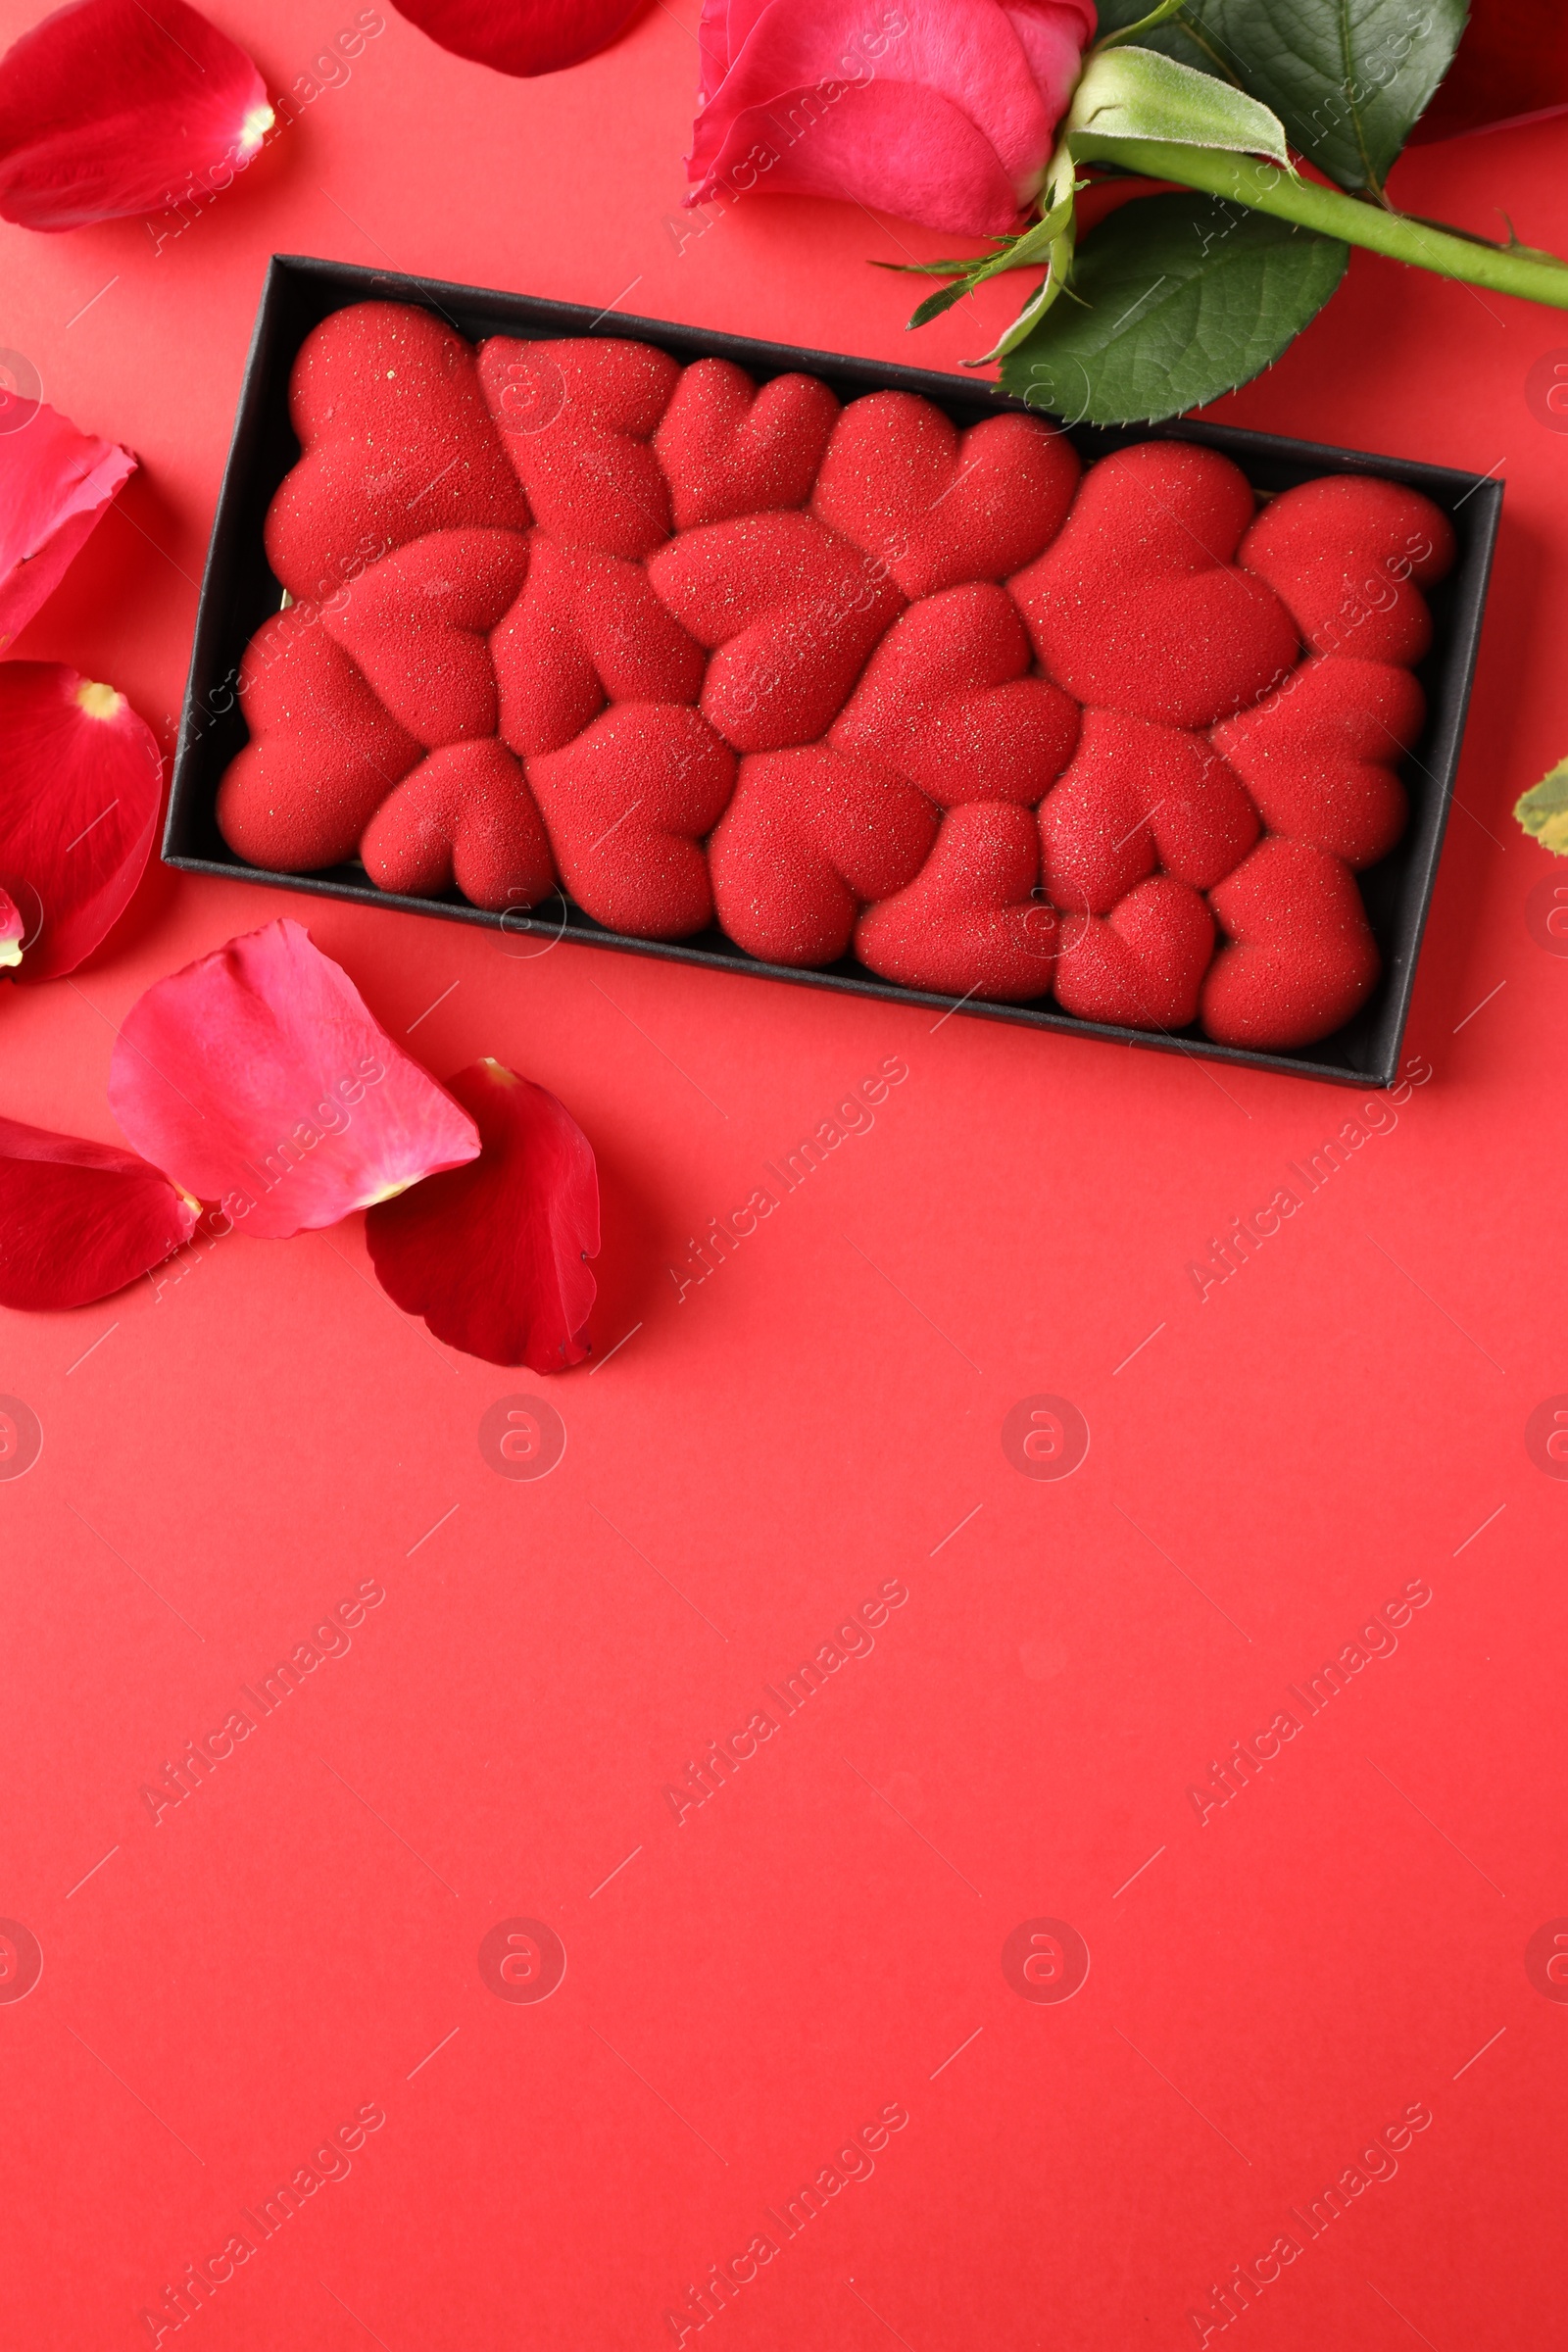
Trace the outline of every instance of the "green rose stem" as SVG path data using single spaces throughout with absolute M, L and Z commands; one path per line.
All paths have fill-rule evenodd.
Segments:
M 1568 310 L 1568 264 L 1525 246 L 1499 247 L 1446 231 L 1286 172 L 1276 165 L 1217 149 L 1171 142 L 1103 136 L 1076 130 L 1069 141 L 1076 161 L 1113 163 L 1149 177 L 1175 182 L 1458 280 Z

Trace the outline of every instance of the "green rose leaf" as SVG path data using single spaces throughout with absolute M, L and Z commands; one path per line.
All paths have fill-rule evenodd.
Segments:
M 1541 781 L 1522 796 L 1516 804 L 1514 813 L 1521 826 L 1554 854 L 1568 856 L 1568 758 L 1557 763 Z
M 1244 92 L 1150 49 L 1125 45 L 1093 57 L 1076 89 L 1064 128 L 1069 140 L 1076 130 L 1099 135 L 1170 141 L 1263 155 L 1286 167 L 1288 160 L 1284 128 L 1271 110 Z
M 1061 149 L 1068 179 L 1068 194 L 1021 235 L 1002 241 L 998 251 L 974 261 L 906 266 L 910 271 L 955 271 L 957 281 L 921 301 L 907 322 L 908 329 L 918 328 L 949 309 L 979 284 L 1005 271 L 1048 261 L 1052 273 L 986 360 L 967 365 L 986 365 L 1022 335 L 1054 297 L 1070 260 L 1073 214 L 1070 160 Z M 878 264 L 885 269 L 905 266 Z
M 1138 36 L 1141 45 L 1243 89 L 1280 117 L 1292 146 L 1345 189 L 1377 191 L 1450 65 L 1467 17 L 1467 0 L 1186 0 L 1172 20 Z M 1148 14 L 1147 0 L 1102 0 L 1098 16 L 1102 35 L 1135 24 Z
M 954 282 L 923 299 L 907 320 L 907 328 L 914 329 L 924 325 L 953 307 L 971 291 L 971 280 L 961 275 Z
M 1058 303 L 1002 366 L 1002 383 L 1035 407 L 1075 422 L 1156 421 L 1209 402 L 1250 379 L 1274 361 L 1337 289 L 1348 257 L 1346 244 L 1197 192 L 1154 196 L 1127 203 L 1102 222 L 1079 249 L 1072 286 L 1076 301 Z
M 1061 261 L 1054 258 L 1051 270 L 990 351 L 977 360 L 964 363 L 968 367 L 978 368 L 989 365 L 1016 349 L 1029 335 L 1065 290 L 1067 270 L 1070 265 L 1070 249 L 1065 244 Z

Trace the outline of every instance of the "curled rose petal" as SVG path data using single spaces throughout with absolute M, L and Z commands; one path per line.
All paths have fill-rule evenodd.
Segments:
M 0 653 L 9 646 L 51 592 L 137 463 L 128 450 L 78 430 L 71 421 L 40 401 L 25 424 L 7 438 L 4 466 L 0 468 Z
M 0 59 L 0 216 L 34 229 L 59 230 L 121 216 L 154 214 L 195 188 L 210 197 L 256 155 L 274 118 L 261 76 L 248 55 L 185 0 L 74 0 L 24 34 Z
M 156 738 L 121 693 L 61 664 L 12 661 L 0 662 L 0 883 L 24 915 L 23 977 L 36 980 L 73 971 L 98 944 L 125 906 L 146 864 L 154 839 L 161 794 L 162 762 Z
M 600 1246 L 599 1187 L 592 1147 L 561 1102 L 550 1093 L 489 1058 L 460 1071 L 447 1084 L 477 1121 L 483 1148 L 477 1160 L 370 1210 L 366 1236 L 380 1284 L 406 1312 L 421 1315 L 437 1339 L 489 1361 L 550 1374 L 581 1361 L 588 1352 L 584 1327 L 597 1288 L 587 1263 Z
M 131 1142 L 251 1236 L 273 1239 L 323 1227 L 478 1154 L 480 1135 L 466 1111 L 381 1030 L 344 970 L 318 950 L 301 924 L 284 919 L 233 940 L 147 990 L 126 1015 L 113 1052 L 109 1083 L 110 1106 Z
M 111 1295 L 161 1262 L 188 1239 L 196 1222 L 197 1203 L 171 1184 L 161 1172 L 133 1153 L 0 1118 L 0 1305 L 33 1311 L 75 1307 Z
M 1088 0 L 924 0 L 918 9 L 869 13 L 855 0 L 706 0 L 699 35 L 701 103 L 688 161 L 692 204 L 710 201 L 720 187 L 846 198 L 938 229 L 975 236 L 1006 234 L 1040 190 L 1057 123 L 1079 75 L 1083 50 L 1094 37 L 1097 12 Z M 766 154 L 765 178 L 759 180 L 757 157 Z
M 0 888 L 0 968 L 14 967 L 20 963 L 25 928 L 20 910 L 7 892 Z
M 640 11 L 644 0 L 394 0 L 400 14 L 448 51 L 514 76 L 531 76 L 556 72 L 578 64 L 610 45 Z

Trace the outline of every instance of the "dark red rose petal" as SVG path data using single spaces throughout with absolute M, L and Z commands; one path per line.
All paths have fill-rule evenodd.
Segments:
M 556 72 L 578 64 L 610 45 L 640 11 L 644 0 L 396 0 L 399 13 L 448 51 L 509 74 L 525 77 Z
M 71 1308 L 107 1297 L 162 1261 L 188 1239 L 194 1227 L 198 1203 L 176 1190 L 159 1170 L 132 1153 L 0 1118 L 0 1305 L 32 1311 Z
M 370 1209 L 366 1234 L 377 1278 L 399 1306 L 422 1317 L 437 1339 L 487 1360 L 546 1373 L 564 1370 L 587 1355 L 585 1324 L 597 1288 L 587 1263 L 600 1247 L 599 1190 L 594 1154 L 585 1136 L 554 1095 L 488 1058 L 458 1073 L 446 1083 L 476 1120 L 484 1147 L 477 1159 Z
M 162 760 L 155 737 L 122 695 L 59 663 L 0 662 L 0 883 L 29 920 L 21 975 L 31 981 L 70 972 L 98 945 L 128 902 L 152 849 L 161 796 Z
M 5 464 L 0 468 L 0 653 L 7 648 L 46 599 L 137 463 L 128 450 L 84 433 L 43 402 L 39 403 L 27 422 L 6 438 Z
M 184 0 L 77 0 L 35 24 L 0 58 L 0 216 L 34 229 L 60 230 L 116 217 L 157 213 L 196 183 L 209 194 L 252 161 L 274 118 L 261 76 L 245 52 Z
M 127 1013 L 113 1051 L 109 1083 L 110 1104 L 126 1135 L 205 1200 L 220 1202 L 241 1231 L 277 1239 L 327 1225 L 478 1153 L 479 1134 L 461 1105 L 385 1035 L 345 972 L 316 948 L 302 925 L 283 919 L 235 940 L 150 988 Z

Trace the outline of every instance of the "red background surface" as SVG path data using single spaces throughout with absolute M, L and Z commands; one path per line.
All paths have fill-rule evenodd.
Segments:
M 373 1286 L 360 1229 L 199 1250 L 97 1309 L 1 1324 L 0 1385 L 40 1416 L 40 1460 L 1 1491 L 0 1909 L 42 1944 L 42 1980 L 0 2013 L 0 2200 L 11 2343 L 111 2350 L 362 2105 L 387 2120 L 190 2322 L 212 2348 L 659 2346 L 687 2288 L 767 2230 L 781 2250 L 702 2335 L 760 2352 L 1180 2346 L 1229 2270 L 1292 2230 L 1304 2249 L 1234 2327 L 1257 2352 L 1453 2352 L 1556 2340 L 1567 2016 L 1526 1975 L 1529 1937 L 1565 1912 L 1562 1486 L 1526 1451 L 1526 1419 L 1567 1385 L 1558 1245 L 1568 969 L 1531 904 L 1554 868 L 1509 822 L 1512 798 L 1560 754 L 1567 447 L 1526 393 L 1568 319 L 1357 257 L 1328 313 L 1224 417 L 1506 475 L 1506 514 L 1467 747 L 1408 1038 L 1433 1074 L 1244 1270 L 1200 1300 L 1187 1267 L 1355 1112 L 1340 1089 L 716 975 L 341 906 L 310 908 L 312 934 L 439 1074 L 492 1053 L 563 1094 L 598 1150 L 607 1204 L 594 1365 L 548 1386 L 569 1443 L 547 1479 L 504 1480 L 476 1442 L 488 1407 L 545 1384 L 442 1349 Z M 907 284 L 864 266 L 941 243 L 850 207 L 755 197 L 678 244 L 695 0 L 675 0 L 585 70 L 529 85 L 461 64 L 396 18 L 238 185 L 161 248 L 136 220 L 56 237 L 4 229 L 1 340 L 33 358 L 52 403 L 138 452 L 142 468 L 17 651 L 114 680 L 172 744 L 205 545 L 267 254 L 306 251 L 886 358 L 909 358 Z M 300 900 L 153 871 L 112 941 L 71 981 L 5 996 L 6 1113 L 104 1139 L 113 1026 L 151 980 Z M 1567 127 L 1551 123 L 1415 153 L 1396 182 L 1408 208 L 1568 248 Z M 661 1791 L 893 1577 L 910 1598 L 712 1800 L 677 1823 Z M 387 1597 L 197 1793 L 154 1822 L 138 1792 L 366 1579 Z M 889 1055 L 909 1077 L 715 1275 L 678 1299 L 666 1266 Z M 1432 1601 L 1229 1805 L 1200 1821 L 1187 1789 L 1416 1578 Z M 214 8 L 277 87 L 289 84 L 356 12 L 283 1 Z M 495 1998 L 475 1956 L 493 1925 L 522 1915 L 563 1938 L 566 1979 L 538 2006 Z M 1004 1416 L 1040 1392 L 1068 1397 L 1093 1434 L 1072 1478 L 1027 1479 L 1003 1452 Z M 1070 1922 L 1093 1963 L 1071 2001 L 1026 2001 L 1003 1974 L 1003 1943 L 1039 1916 Z M 908 2125 L 792 2239 L 765 2218 L 895 2101 Z M 1414 2102 L 1432 2123 L 1316 2239 L 1290 2220 Z M 1007 284 L 927 331 L 916 356 L 941 367 L 983 348 L 1014 296 Z

